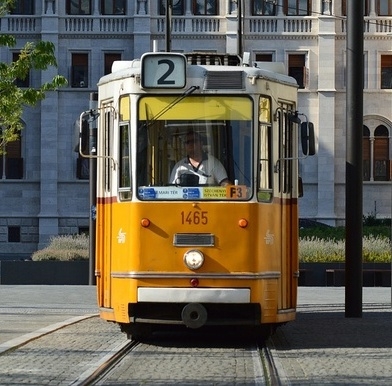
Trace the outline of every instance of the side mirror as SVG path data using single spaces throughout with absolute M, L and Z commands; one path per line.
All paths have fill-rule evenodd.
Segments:
M 301 140 L 302 150 L 305 155 L 314 155 L 316 152 L 315 145 L 314 126 L 312 122 L 302 122 L 301 125 Z

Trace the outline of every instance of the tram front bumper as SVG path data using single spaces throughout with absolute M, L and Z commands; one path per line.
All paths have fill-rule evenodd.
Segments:
M 164 288 L 160 288 L 140 287 L 138 290 L 138 302 L 182 303 L 250 303 L 250 289 L 244 288 Z
M 168 324 L 173 324 L 184 325 L 190 328 L 199 328 L 205 325 L 255 325 L 260 324 L 261 316 L 260 304 L 250 303 L 250 289 L 204 288 L 152 288 L 140 287 L 138 290 L 138 302 L 129 304 L 129 310 L 130 322 L 135 323 Z

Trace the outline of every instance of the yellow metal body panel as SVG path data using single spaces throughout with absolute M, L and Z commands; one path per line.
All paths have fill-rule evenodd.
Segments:
M 282 221 L 282 216 L 292 217 L 285 212 L 298 210 L 294 202 L 283 206 L 276 203 L 206 202 L 130 202 L 124 203 L 109 202 L 99 204 L 97 208 L 99 226 L 98 231 L 97 262 L 99 303 L 101 307 L 112 308 L 115 322 L 128 323 L 127 304 L 137 302 L 137 287 L 176 287 L 191 288 L 190 278 L 199 278 L 199 288 L 251 288 L 251 303 L 260 303 L 262 310 L 262 323 L 285 322 L 294 318 L 297 279 L 295 274 L 298 270 L 297 251 L 297 233 L 298 225 L 290 221 Z M 215 245 L 198 247 L 173 246 L 173 236 L 179 233 L 210 233 L 214 235 Z M 183 255 L 190 249 L 198 249 L 205 255 L 205 261 L 202 267 L 196 271 L 192 271 L 183 263 Z M 247 228 L 240 228 L 239 219 L 245 219 L 249 222 Z M 151 225 L 146 228 L 141 225 L 141 219 L 148 219 Z M 102 317 L 108 319 L 108 314 L 106 310 Z M 279 315 L 278 310 L 288 310 Z

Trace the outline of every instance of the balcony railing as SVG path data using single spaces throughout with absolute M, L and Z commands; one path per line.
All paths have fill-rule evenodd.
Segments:
M 382 17 L 364 17 L 364 34 L 392 34 L 392 18 Z M 347 33 L 347 22 L 346 18 L 339 20 L 341 27 L 340 33 Z M 338 27 L 337 30 L 338 32 Z
M 250 17 L 245 25 L 249 29 L 245 28 L 245 33 L 254 34 L 262 33 L 271 34 L 292 33 L 306 34 L 314 34 L 318 32 L 318 26 L 316 29 L 318 19 L 314 17 L 273 17 L 270 16 L 266 17 Z
M 302 17 L 286 16 L 253 16 L 244 19 L 244 35 L 265 34 L 283 34 L 314 35 L 319 33 L 319 21 L 317 17 L 309 16 Z M 59 17 L 59 33 L 122 33 L 133 34 L 135 17 L 94 15 L 89 16 L 71 16 Z M 228 19 L 224 16 L 178 16 L 172 18 L 172 33 L 176 34 L 226 34 L 229 28 Z M 21 15 L 6 15 L 0 19 L 0 33 L 23 34 L 29 33 L 34 34 L 40 34 L 42 29 L 41 16 Z M 392 17 L 364 17 L 364 34 L 392 34 Z M 161 16 L 157 17 L 152 16 L 149 18 L 145 17 L 145 30 L 154 34 L 160 34 L 165 33 L 165 17 Z M 346 18 L 336 18 L 336 33 L 346 33 Z
M 226 25 L 226 18 L 217 16 L 209 16 L 205 17 L 197 16 L 186 16 L 182 17 L 174 17 L 172 20 L 172 24 L 171 33 L 187 33 L 191 34 L 198 33 L 225 33 L 227 28 Z M 152 18 L 151 25 L 151 32 L 154 34 L 160 34 L 166 32 L 166 21 L 164 17 Z
M 104 16 L 71 16 L 63 18 L 60 18 L 60 32 L 71 33 L 75 32 L 80 33 L 132 33 L 133 23 L 131 22 L 132 18 L 120 16 L 112 17 L 114 16 Z
M 20 33 L 35 33 L 40 32 L 41 26 L 40 22 L 41 18 L 36 16 L 20 16 L 8 15 L 0 18 L 0 31 L 3 33 L 11 33 L 15 34 Z

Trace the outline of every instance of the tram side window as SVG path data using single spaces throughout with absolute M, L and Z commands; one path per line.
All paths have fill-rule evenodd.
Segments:
M 105 180 L 105 190 L 110 192 L 111 186 L 111 163 L 112 161 L 111 156 L 111 152 L 110 148 L 111 144 L 112 126 L 112 114 L 109 112 L 105 112 L 104 119 L 104 149 L 105 161 L 104 159 L 105 165 L 104 170 L 105 170 L 104 174 Z
M 130 191 L 131 191 L 130 174 L 130 163 L 129 132 L 129 128 L 128 124 L 120 125 L 120 157 L 119 184 L 120 196 L 123 200 L 131 198 Z
M 288 194 L 292 192 L 293 184 L 292 178 L 293 176 L 293 156 L 294 134 L 295 130 L 293 128 L 294 123 L 290 122 L 288 112 L 292 110 L 292 106 L 285 105 L 287 106 L 282 106 L 282 110 L 278 112 L 279 132 L 279 190 L 280 192 Z
M 119 196 L 120 200 L 131 200 L 131 179 L 130 148 L 130 135 L 129 122 L 131 117 L 130 108 L 130 95 L 126 95 L 119 98 L 119 118 L 122 123 L 120 123 L 119 132 L 119 179 L 118 183 L 119 189 Z
M 259 152 L 260 156 L 259 165 L 259 183 L 258 194 L 257 196 L 259 201 L 270 201 L 272 198 L 272 187 L 271 164 L 271 116 L 270 99 L 261 96 L 259 103 Z

